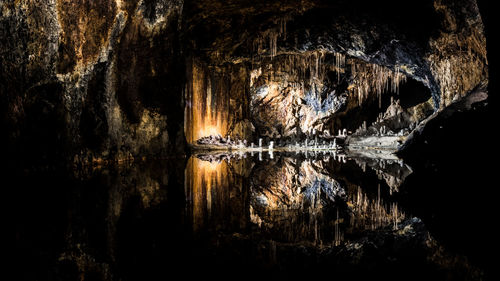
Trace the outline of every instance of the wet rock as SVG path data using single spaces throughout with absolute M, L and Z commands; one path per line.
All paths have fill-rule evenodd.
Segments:
M 55 83 L 61 85 L 61 90 L 57 92 L 57 104 L 49 100 L 39 100 L 40 104 L 49 102 L 54 106 L 63 109 L 57 122 L 62 122 L 65 129 L 59 131 L 59 139 L 64 138 L 64 145 L 59 146 L 59 153 L 54 149 L 45 149 L 45 154 L 57 156 L 50 160 L 59 164 L 76 159 L 88 159 L 78 164 L 123 160 L 131 155 L 135 157 L 156 157 L 174 149 L 183 150 L 171 144 L 177 143 L 177 133 L 182 127 L 180 85 L 173 83 L 170 88 L 161 89 L 159 81 L 179 80 L 174 73 L 179 69 L 174 57 L 179 52 L 177 31 L 180 12 L 178 1 L 157 1 L 153 4 L 143 4 L 130 3 L 124 6 L 114 1 L 86 1 L 75 3 L 64 1 L 21 2 L 1 4 L 2 14 L 0 21 L 0 33 L 10 37 L 0 46 L 2 61 L 2 72 L 11 67 L 9 76 L 1 75 L 2 108 L 14 114 L 2 116 L 2 123 L 20 125 L 9 129 L 10 143 L 14 149 L 10 152 L 27 163 L 38 161 L 36 156 L 26 152 L 24 146 L 34 146 L 34 141 L 52 143 L 50 139 L 36 137 L 30 127 L 47 126 L 20 114 L 30 103 L 27 93 L 36 88 Z M 158 20 L 146 19 L 145 11 L 151 8 L 162 14 Z M 173 55 L 164 61 L 159 54 L 166 51 Z M 141 52 L 131 51 L 141 48 Z M 145 55 L 138 58 L 140 52 Z M 47 117 L 52 113 L 43 113 Z

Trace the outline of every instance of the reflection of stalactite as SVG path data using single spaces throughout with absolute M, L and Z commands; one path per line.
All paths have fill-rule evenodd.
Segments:
M 336 214 L 335 226 L 334 241 L 334 245 L 337 246 L 341 244 L 341 243 L 344 239 L 344 235 L 340 228 L 340 224 L 339 211 L 337 207 Z
M 228 193 L 224 192 L 229 186 L 229 168 L 227 162 L 223 161 L 219 163 L 201 160 L 195 157 L 191 157 L 188 161 L 186 168 L 185 184 L 186 196 L 189 202 L 189 206 L 191 207 L 193 228 L 195 231 L 203 227 L 206 222 L 206 220 L 210 218 L 214 204 L 220 205 L 219 201 L 223 201 L 223 197 Z
M 369 199 L 367 195 L 363 193 L 361 188 L 359 186 L 355 195 L 354 193 L 351 199 L 352 203 L 351 227 L 358 229 L 370 229 L 374 230 L 389 225 L 393 225 L 393 228 L 397 228 L 398 223 L 405 219 L 405 214 L 399 210 L 397 204 L 393 203 L 388 206 L 384 204 L 380 194 L 380 184 L 378 187 L 378 195 L 376 200 Z

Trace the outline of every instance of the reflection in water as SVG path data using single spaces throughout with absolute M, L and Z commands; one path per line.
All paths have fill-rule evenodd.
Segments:
M 398 205 L 394 202 L 387 205 L 380 196 L 380 183 L 378 186 L 378 195 L 376 199 L 371 199 L 364 193 L 362 191 L 361 187 L 358 187 L 357 192 L 348 203 L 351 208 L 352 212 L 349 225 L 355 229 L 369 229 L 373 230 L 390 225 L 392 225 L 394 229 L 398 229 L 398 223 L 405 219 L 405 214 L 399 210 Z
M 386 179 L 392 177 L 400 180 L 412 172 L 410 168 L 394 159 L 373 159 L 346 155 L 340 158 L 321 154 L 276 153 L 272 158 L 265 152 L 260 162 L 258 154 L 214 154 L 196 155 L 190 158 L 154 163 L 138 163 L 85 172 L 81 171 L 66 179 L 67 174 L 39 178 L 35 175 L 22 177 L 19 182 L 32 198 L 29 204 L 18 204 L 26 209 L 26 225 L 35 225 L 20 236 L 22 241 L 32 241 L 29 235 L 37 236 L 44 231 L 46 222 L 60 218 L 52 224 L 60 228 L 48 228 L 47 237 L 54 237 L 50 248 L 35 248 L 36 256 L 23 255 L 29 268 L 36 268 L 42 260 L 47 262 L 40 268 L 39 276 L 56 276 L 52 280 L 147 280 L 170 279 L 174 273 L 189 274 L 195 269 L 199 273 L 216 272 L 213 268 L 224 268 L 223 273 L 257 271 L 264 269 L 279 270 L 279 274 L 293 275 L 295 269 L 312 269 L 347 277 L 358 272 L 373 272 L 374 268 L 383 278 L 389 273 L 406 280 L 407 276 L 399 274 L 426 267 L 417 277 L 439 276 L 443 281 L 448 273 L 460 279 L 479 279 L 482 273 L 463 257 L 449 252 L 430 235 L 421 219 L 412 217 L 394 198 L 397 192 Z M 34 275 L 28 280 L 45 280 Z M 46 206 L 57 207 L 53 213 Z M 18 197 L 25 200 L 30 196 L 24 195 Z M 397 186 L 403 191 L 408 186 Z
M 185 185 L 190 187 L 187 192 L 186 196 L 191 204 L 192 208 L 193 225 L 195 230 L 202 226 L 205 217 L 210 218 L 212 209 L 212 198 L 214 197 L 216 203 L 217 199 L 224 200 L 225 190 L 227 190 L 229 182 L 228 177 L 229 172 L 227 161 L 218 162 L 211 162 L 200 160 L 196 158 L 189 158 L 186 170 L 191 172 L 186 175 Z
M 232 161 L 224 155 L 220 155 L 221 158 L 217 158 L 217 155 L 212 155 L 211 161 L 202 160 L 196 157 L 191 157 L 188 161 L 185 172 L 185 193 L 188 205 L 188 212 L 192 221 L 193 231 L 199 231 L 204 227 L 208 228 L 237 230 L 246 226 L 245 203 L 247 190 L 243 188 L 244 177 L 248 175 L 248 171 L 251 170 L 252 163 L 247 161 Z
M 232 210 L 233 214 L 240 214 L 241 225 L 251 224 L 258 227 L 258 234 L 270 235 L 274 240 L 286 243 L 306 243 L 316 245 L 338 245 L 345 239 L 359 232 L 389 227 L 395 229 L 406 217 L 395 202 L 383 199 L 380 190 L 382 181 L 375 185 L 378 190 L 376 194 L 368 194 L 363 188 L 374 189 L 373 185 L 364 187 L 341 174 L 343 165 L 355 168 L 356 162 L 349 160 L 348 165 L 345 157 L 339 157 L 320 154 L 313 158 L 306 158 L 291 154 L 284 153 L 262 160 L 261 156 L 255 157 L 238 154 L 210 154 L 196 155 L 190 158 L 186 170 L 186 195 L 191 205 L 193 228 L 196 232 L 209 220 L 216 224 L 222 223 L 213 220 L 214 207 L 218 208 L 218 215 L 224 214 L 224 209 L 234 207 L 237 200 L 238 206 L 246 209 Z M 248 193 L 249 203 L 245 202 L 246 198 L 234 196 L 235 193 Z M 218 216 L 224 222 L 226 216 Z

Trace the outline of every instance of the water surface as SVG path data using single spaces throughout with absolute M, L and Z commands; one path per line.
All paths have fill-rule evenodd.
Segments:
M 24 264 L 39 270 L 22 273 L 28 278 L 59 280 L 131 280 L 168 279 L 179 273 L 185 276 L 261 276 L 293 277 L 299 275 L 331 274 L 338 277 L 353 278 L 382 277 L 388 279 L 441 279 L 448 277 L 467 279 L 482 276 L 482 270 L 474 266 L 463 255 L 448 251 L 435 239 L 422 220 L 400 203 L 406 180 L 413 172 L 411 167 L 392 155 L 373 153 L 336 153 L 324 151 L 316 153 L 290 152 L 273 153 L 195 154 L 189 157 L 150 162 L 129 163 L 117 166 L 60 171 L 32 172 L 17 183 L 30 195 L 24 195 L 27 207 L 21 210 L 17 241 L 22 242 Z

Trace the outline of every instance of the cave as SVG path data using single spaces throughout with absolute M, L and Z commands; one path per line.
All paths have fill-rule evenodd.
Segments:
M 494 184 L 496 84 L 496 33 L 490 2 L 481 0 L 366 1 L 362 0 L 208 0 L 96 1 L 26 0 L 0 2 L 0 96 L 3 166 L 2 179 L 13 205 L 16 280 L 153 280 L 173 278 L 312 278 L 412 280 L 494 280 L 498 273 L 495 262 L 497 239 L 494 229 Z

